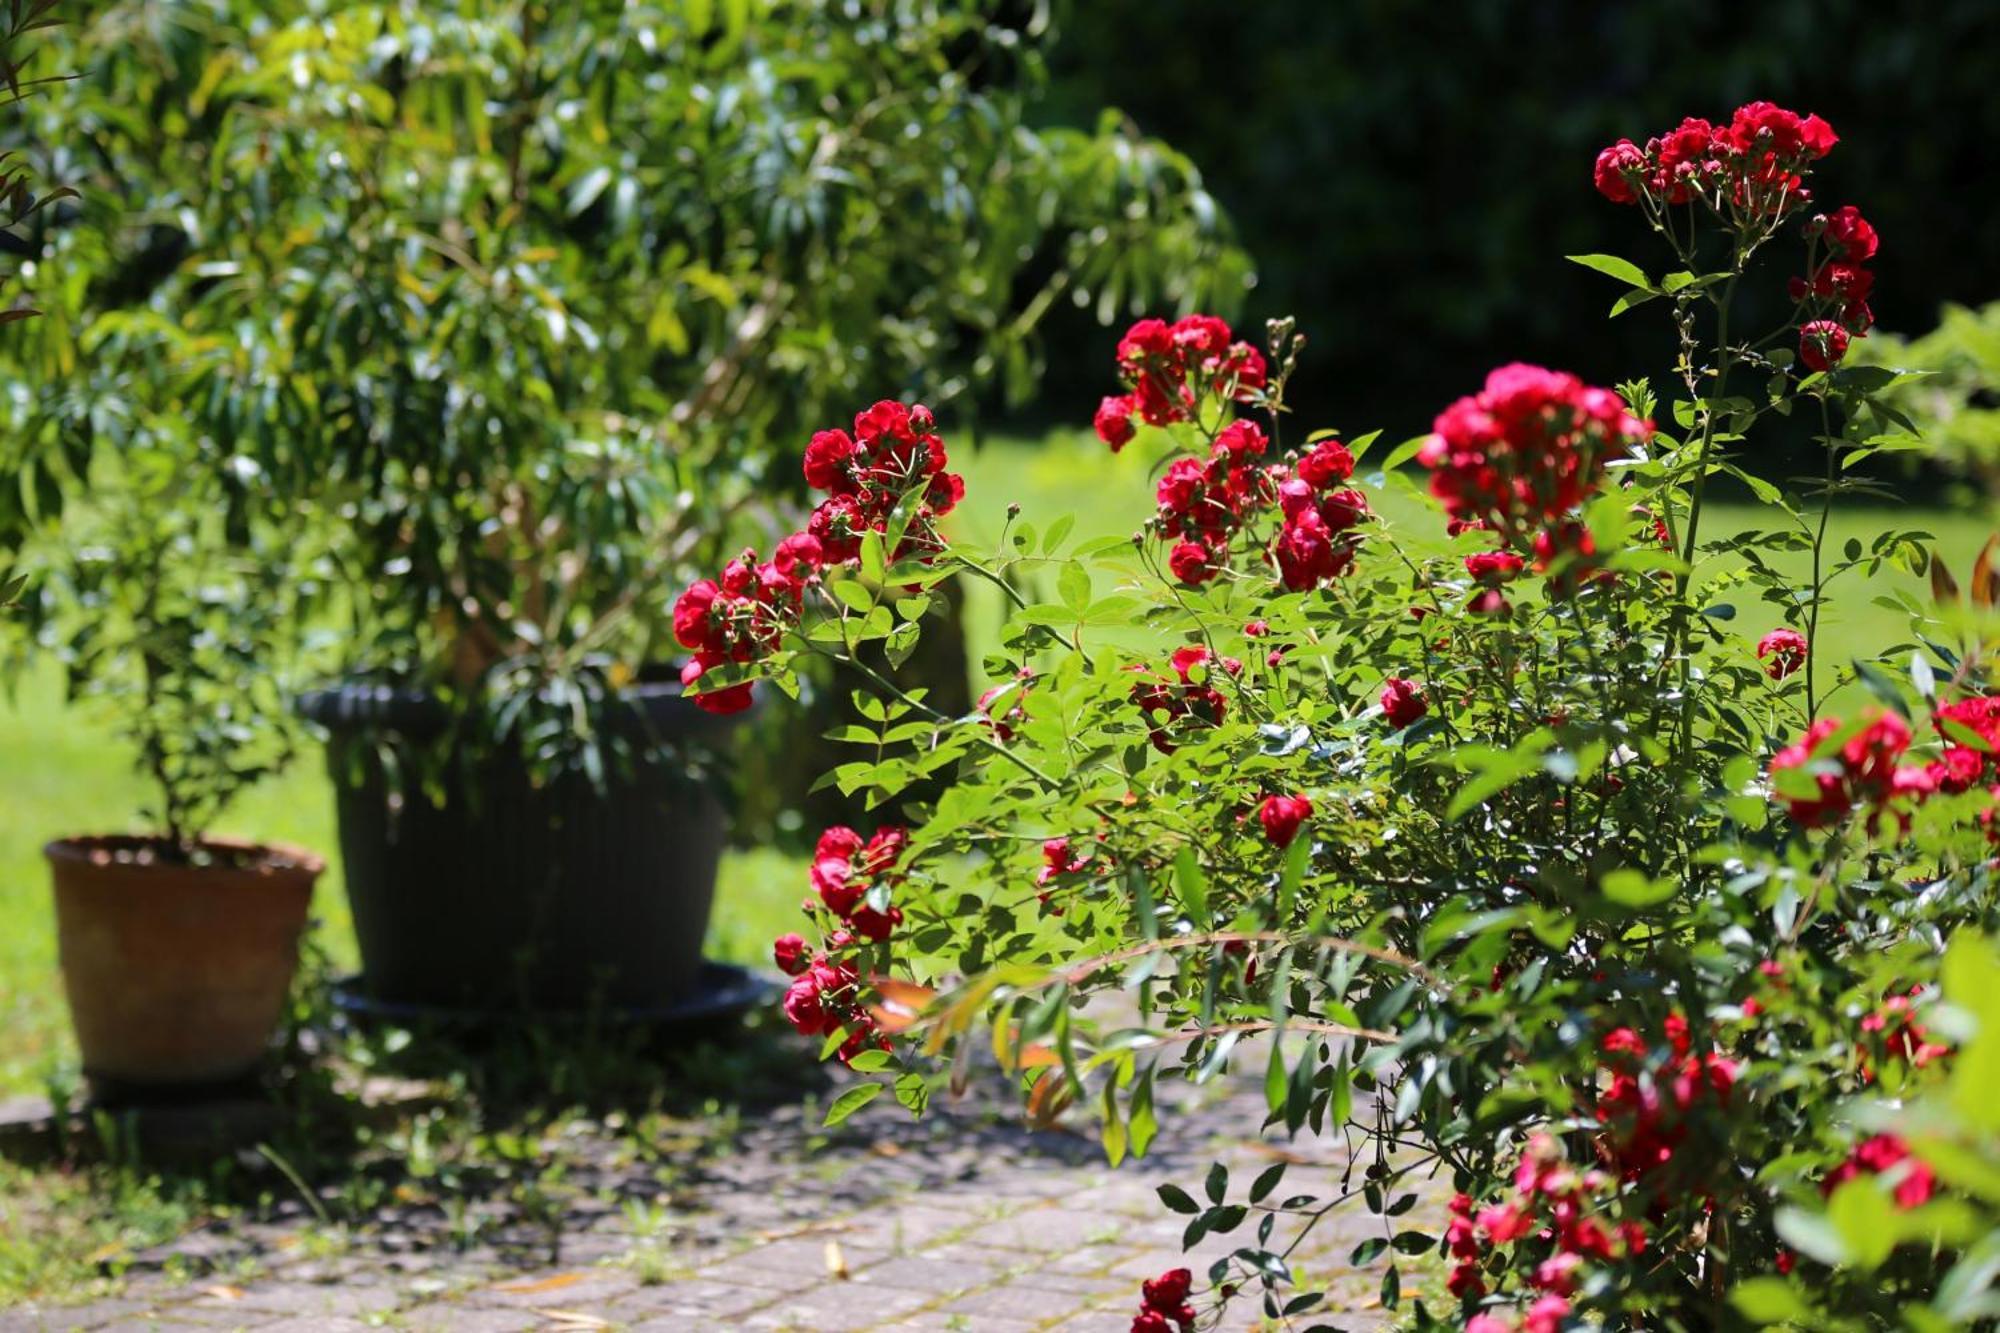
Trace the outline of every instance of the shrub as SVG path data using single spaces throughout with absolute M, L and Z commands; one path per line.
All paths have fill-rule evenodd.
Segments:
M 1988 497 L 2000 493 L 2000 301 L 1975 308 L 1947 303 L 1936 328 L 1920 337 L 1908 338 L 1879 334 L 1854 349 L 1856 363 L 1899 367 L 1924 372 L 1921 378 L 1908 380 L 1885 391 L 1891 403 L 1925 423 L 1924 458 L 1933 458 L 1977 483 Z
M 1244 1299 L 1272 1318 L 1312 1324 L 1325 1293 L 1295 1289 L 1289 1255 L 1325 1212 L 1365 1206 L 1381 1224 L 1354 1260 L 1391 1256 L 1381 1299 L 1425 1327 L 1545 1331 L 1561 1327 L 1952 1326 L 1994 1314 L 1992 1147 L 2000 1104 L 1989 966 L 1995 917 L 1989 825 L 2000 727 L 1987 658 L 1996 575 L 1982 560 L 1962 607 L 1918 532 L 1828 548 L 1825 515 L 1861 484 L 1843 466 L 1909 431 L 1882 393 L 1899 377 L 1840 356 L 1866 333 L 1871 229 L 1810 193 L 1835 134 L 1823 121 L 1753 102 L 1721 126 L 1691 119 L 1659 138 L 1605 149 L 1595 182 L 1654 231 L 1675 262 L 1661 277 L 1613 255 L 1577 257 L 1624 286 L 1620 307 L 1663 307 L 1681 344 L 1667 401 L 1644 379 L 1612 391 L 1539 366 L 1504 365 L 1400 447 L 1287 426 L 1300 340 L 1283 322 L 1256 348 L 1209 317 L 1136 323 L 1117 347 L 1118 390 L 1096 414 L 1107 446 L 1159 448 L 1158 515 L 1131 538 L 1067 545 L 1067 519 L 1037 531 L 1013 516 L 995 550 L 956 541 L 934 522 L 959 495 L 931 412 L 886 401 L 815 438 L 804 466 L 823 503 L 769 561 L 749 553 L 681 595 L 675 627 L 700 664 L 698 698 L 720 711 L 821 654 L 874 678 L 839 737 L 857 752 L 826 779 L 885 811 L 877 828 L 826 830 L 811 872 L 813 934 L 778 941 L 790 1021 L 867 1076 L 830 1108 L 835 1121 L 887 1090 L 916 1112 L 987 1048 L 1044 1120 L 1073 1107 L 1095 1114 L 1110 1159 L 1146 1152 L 1157 1131 L 1156 1083 L 1262 1064 L 1270 1126 L 1349 1138 L 1360 1181 L 1298 1182 L 1281 1163 L 1246 1185 L 1216 1166 L 1195 1191 L 1161 1190 L 1196 1242 L 1230 1238 L 1202 1279 L 1176 1269 L 1138 1292 L 1134 1333 L 1189 1327 Z M 947 717 L 857 656 L 863 644 L 908 654 L 941 583 L 964 575 L 994 582 L 1015 606 L 978 709 Z M 1845 654 L 1818 631 L 1827 599 L 1858 575 L 1930 563 L 1939 602 L 1913 609 L 1911 641 Z M 1819 424 L 1824 479 L 1781 490 L 1739 468 L 1761 422 L 1790 413 Z M 1753 341 L 1730 322 L 1739 285 L 1784 282 L 1751 262 L 1781 237 L 1794 238 L 1791 319 Z M 1717 472 L 1754 488 L 1770 525 L 1724 538 L 1701 533 L 1704 491 Z M 1404 1296 L 1401 1262 L 1432 1253 L 1449 1265 L 1446 1290 Z M 1432 517 L 1396 527 L 1368 493 L 1406 490 Z M 1424 1180 L 1451 1191 L 1441 1234 L 1411 1210 Z M 955 779 L 936 801 L 913 806 L 901 794 L 936 772 Z M 1758 605 L 1783 624 L 1759 640 L 1735 628 Z M 1120 993 L 1138 1005 L 1137 1024 L 1087 1005 Z M 1811 578 L 1788 577 L 1781 557 L 1804 552 Z M 1427 499 L 1400 469 L 1428 471 Z
M 75 34 L 80 79 L 45 101 L 38 129 L 61 128 L 82 202 L 36 231 L 48 318 L 15 365 L 39 390 L 13 404 L 0 524 L 28 497 L 45 532 L 100 458 L 128 447 L 127 420 L 184 417 L 173 466 L 218 478 L 225 536 L 271 522 L 323 546 L 331 578 L 291 635 L 334 627 L 344 668 L 429 688 L 462 705 L 470 734 L 505 733 L 540 763 L 602 767 L 595 703 L 672 649 L 659 588 L 763 525 L 787 496 L 766 477 L 775 450 L 867 380 L 970 404 L 981 387 L 1031 379 L 1041 313 L 1073 292 L 1154 301 L 1228 300 L 1246 274 L 1188 162 L 1112 122 L 1093 132 L 1028 127 L 1040 51 L 987 4 L 852 12 L 812 5 L 369 4 L 173 2 L 110 5 Z

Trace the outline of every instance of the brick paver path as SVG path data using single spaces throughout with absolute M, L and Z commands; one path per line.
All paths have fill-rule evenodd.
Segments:
M 694 1186 L 663 1191 L 645 1164 L 611 1156 L 572 1179 L 557 1240 L 542 1226 L 491 1218 L 477 1246 L 453 1244 L 453 1221 L 436 1208 L 383 1206 L 359 1225 L 330 1232 L 306 1214 L 215 1227 L 140 1258 L 119 1296 L 90 1305 L 0 1312 L 0 1329 L 200 1328 L 268 1330 L 449 1329 L 485 1333 L 535 1329 L 960 1330 L 964 1333 L 1127 1329 L 1143 1278 L 1185 1263 L 1200 1276 L 1208 1261 L 1249 1240 L 1252 1225 L 1181 1254 L 1182 1222 L 1159 1205 L 1154 1187 L 1170 1180 L 1199 1195 L 1200 1174 L 1217 1154 L 1232 1163 L 1236 1199 L 1252 1177 L 1282 1155 L 1293 1162 L 1283 1192 L 1331 1193 L 1344 1163 L 1337 1140 L 1242 1141 L 1262 1117 L 1261 1096 L 1219 1092 L 1168 1117 L 1148 1159 L 1109 1170 L 1096 1143 L 1066 1132 L 1031 1133 L 989 1109 L 936 1107 L 918 1123 L 882 1100 L 831 1133 L 793 1107 L 755 1121 L 697 1171 Z M 1358 1241 L 1383 1234 L 1384 1221 L 1359 1210 L 1326 1218 L 1293 1257 L 1294 1272 L 1330 1297 L 1310 1318 L 1358 1333 L 1394 1323 L 1377 1302 L 1382 1265 L 1353 1269 L 1347 1259 Z M 1229 1327 L 1257 1327 L 1255 1303 L 1238 1300 Z

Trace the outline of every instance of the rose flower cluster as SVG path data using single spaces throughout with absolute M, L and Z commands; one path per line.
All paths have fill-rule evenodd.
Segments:
M 839 1051 L 840 1059 L 849 1059 L 866 1045 L 886 1046 L 886 1040 L 876 1033 L 873 1018 L 860 1002 L 858 973 L 853 964 L 839 957 L 861 941 L 883 942 L 903 920 L 902 911 L 894 905 L 869 901 L 883 898 L 900 877 L 897 866 L 909 842 L 905 829 L 886 825 L 865 840 L 852 829 L 837 826 L 824 831 L 818 842 L 809 877 L 820 907 L 842 923 L 825 936 L 825 953 L 811 954 L 807 942 L 797 934 L 782 935 L 773 944 L 774 962 L 793 979 L 782 1002 L 785 1016 L 801 1034 L 825 1037 L 845 1028 L 849 1036 Z M 813 902 L 808 899 L 807 912 L 816 912 Z
M 1116 452 L 1135 435 L 1134 416 L 1150 425 L 1163 426 L 1196 418 L 1203 400 L 1211 395 L 1224 400 L 1248 400 L 1267 385 L 1267 368 L 1263 355 L 1249 343 L 1236 341 L 1227 322 L 1213 316 L 1193 313 L 1170 324 L 1154 317 L 1133 323 L 1117 345 L 1117 367 L 1128 392 L 1103 399 L 1095 415 L 1096 434 Z
M 1430 492 L 1442 502 L 1455 532 L 1478 529 L 1495 531 L 1503 548 L 1532 553 L 1540 570 L 1564 553 L 1588 554 L 1587 533 L 1571 516 L 1576 507 L 1599 488 L 1607 462 L 1621 457 L 1650 436 L 1650 424 L 1633 417 L 1615 392 L 1587 386 L 1574 375 L 1513 363 L 1490 372 L 1482 392 L 1459 399 L 1439 415 L 1417 458 L 1431 473 Z M 1476 579 L 1500 581 L 1519 568 L 1517 561 L 1499 561 L 1490 567 L 1467 565 Z
M 1900 763 L 1913 741 L 1908 725 L 1897 714 L 1879 710 L 1870 713 L 1858 729 L 1846 727 L 1836 718 L 1822 717 L 1810 725 L 1801 739 L 1777 752 L 1770 764 L 1774 793 L 1794 821 L 1809 828 L 1836 824 L 1858 809 L 1876 814 L 1897 801 L 1921 801 L 1935 794 L 1956 795 L 1983 785 L 2000 795 L 2000 697 L 1976 697 L 1938 706 L 1932 722 L 1945 743 L 1941 756 L 1924 764 L 1907 765 Z M 1780 775 L 1799 772 L 1813 780 L 1811 793 Z
M 1829 124 L 1816 115 L 1801 115 L 1761 100 L 1738 108 L 1727 125 L 1716 125 L 1700 118 L 1686 117 L 1678 127 L 1641 145 L 1624 138 L 1598 153 L 1593 178 L 1599 192 L 1615 203 L 1644 205 L 1656 211 L 1663 206 L 1702 202 L 1726 219 L 1762 223 L 1800 207 L 1811 198 L 1803 180 L 1812 163 L 1826 156 L 1839 139 Z
M 1502 1256 L 1506 1272 L 1525 1271 L 1534 1298 L 1516 1320 L 1496 1308 L 1483 1309 L 1466 1323 L 1467 1333 L 1558 1333 L 1571 1313 L 1571 1300 L 1581 1283 L 1586 1265 L 1636 1258 L 1648 1248 L 1644 1228 L 1632 1221 L 1607 1224 L 1598 1215 L 1602 1202 L 1615 1192 L 1615 1181 L 1604 1171 L 1571 1167 L 1553 1136 L 1538 1133 L 1529 1141 L 1516 1168 L 1513 1199 L 1476 1209 L 1470 1197 L 1460 1194 L 1451 1199 L 1445 1241 L 1455 1264 L 1446 1282 L 1449 1290 L 1463 1301 L 1476 1301 L 1487 1293 L 1486 1277 L 1496 1255 Z
M 1603 1145 L 1607 1158 L 1624 1180 L 1638 1182 L 1656 1194 L 1700 1175 L 1706 1164 L 1676 1162 L 1676 1154 L 1685 1145 L 1701 1111 L 1727 1105 L 1738 1074 L 1736 1063 L 1716 1050 L 1696 1055 L 1686 1019 L 1678 1014 L 1669 1014 L 1662 1025 L 1670 1054 L 1664 1066 L 1648 1067 L 1646 1043 L 1633 1027 L 1620 1027 L 1607 1034 L 1601 1044 L 1603 1067 L 1610 1077 L 1597 1102 L 1596 1117 L 1604 1128 Z
M 1190 1333 L 1196 1320 L 1196 1313 L 1188 1299 L 1192 1289 L 1192 1272 L 1185 1268 L 1176 1268 L 1143 1282 L 1141 1309 L 1132 1322 L 1130 1333 Z
M 1264 432 L 1254 423 L 1237 419 L 1218 434 L 1207 459 L 1179 458 L 1168 467 L 1157 487 L 1158 512 L 1151 525 L 1163 540 L 1174 542 L 1167 561 L 1173 577 L 1192 587 L 1206 582 L 1226 566 L 1232 538 L 1250 522 L 1277 506 L 1283 522 L 1264 553 L 1287 589 L 1301 592 L 1349 571 L 1360 542 L 1356 528 L 1370 515 L 1366 499 L 1359 491 L 1343 485 L 1353 474 L 1354 460 L 1339 440 L 1322 440 L 1292 468 L 1283 464 L 1257 465 L 1269 446 Z
M 1196 667 L 1212 669 L 1212 664 L 1217 664 L 1232 677 L 1241 674 L 1243 663 L 1232 657 L 1216 658 L 1205 645 L 1187 645 L 1175 651 L 1170 660 L 1174 675 L 1148 674 L 1145 681 L 1132 687 L 1131 700 L 1148 717 L 1150 742 L 1161 754 L 1171 754 L 1177 746 L 1173 735 L 1187 725 L 1219 726 L 1227 713 L 1227 699 L 1206 677 L 1199 683 L 1192 677 Z M 1132 670 L 1144 673 L 1143 667 L 1133 666 Z
M 1878 252 L 1878 233 L 1853 205 L 1845 205 L 1832 213 L 1815 216 L 1806 229 L 1809 242 L 1823 242 L 1810 248 L 1810 273 L 1790 280 L 1789 295 L 1800 308 L 1801 332 L 1799 360 L 1810 371 L 1824 371 L 1844 360 L 1852 336 L 1864 336 L 1874 321 L 1868 301 L 1873 287 L 1873 271 L 1864 264 Z
M 1516 1170 L 1514 1198 L 1477 1209 L 1463 1193 L 1452 1200 L 1445 1242 L 1455 1262 L 1447 1284 L 1452 1294 L 1469 1303 L 1486 1296 L 1495 1256 L 1514 1246 L 1497 1271 L 1502 1275 L 1523 1274 L 1535 1297 L 1517 1321 L 1492 1308 L 1475 1315 L 1465 1327 L 1485 1333 L 1552 1333 L 1563 1326 L 1588 1266 L 1638 1258 L 1649 1248 L 1646 1231 L 1638 1221 L 1604 1219 L 1620 1195 L 1620 1182 L 1636 1188 L 1655 1211 L 1675 1192 L 1699 1185 L 1708 1164 L 1683 1153 L 1703 1113 L 1727 1107 L 1738 1073 L 1735 1062 L 1718 1051 L 1695 1054 L 1687 1020 L 1677 1012 L 1664 1019 L 1665 1058 L 1655 1062 L 1637 1028 L 1614 1028 L 1600 1042 L 1597 1151 L 1608 1169 L 1571 1167 L 1554 1137 L 1537 1133 L 1526 1146 Z
M 926 558 L 943 548 L 934 523 L 964 498 L 963 479 L 947 470 L 948 456 L 928 408 L 884 400 L 856 415 L 852 434 L 837 428 L 816 433 L 805 450 L 803 470 L 808 485 L 829 495 L 813 512 L 805 529 L 780 541 L 771 561 L 762 563 L 748 550 L 713 580 L 701 579 L 681 594 L 674 607 L 675 639 L 693 655 L 682 671 L 683 685 L 691 687 L 704 675 L 720 665 L 751 663 L 776 649 L 785 630 L 797 624 L 806 589 L 825 569 L 857 561 L 865 532 L 887 532 L 891 514 L 907 495 L 920 495 L 900 543 L 887 559 Z M 700 708 L 713 713 L 735 713 L 750 706 L 753 687 L 746 683 L 689 696 Z

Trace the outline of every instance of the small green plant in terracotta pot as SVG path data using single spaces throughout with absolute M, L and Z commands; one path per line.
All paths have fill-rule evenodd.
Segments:
M 64 664 L 70 697 L 109 713 L 154 790 L 141 814 L 146 832 L 70 836 L 49 843 L 62 971 L 84 1069 L 104 1096 L 235 1080 L 257 1065 L 283 1010 L 321 857 L 295 848 L 220 838 L 209 833 L 235 795 L 283 766 L 294 753 L 279 684 L 287 664 L 276 629 L 296 610 L 297 592 L 286 562 L 265 551 L 226 556 L 212 529 L 221 522 L 173 500 L 185 474 L 162 468 L 141 449 L 131 467 L 87 507 L 73 508 L 58 539 L 28 548 L 36 588 L 20 619 L 35 635 L 7 658 L 14 675 L 45 654 Z

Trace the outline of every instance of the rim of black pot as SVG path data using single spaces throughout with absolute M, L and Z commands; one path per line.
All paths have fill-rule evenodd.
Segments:
M 384 730 L 415 737 L 440 734 L 449 727 L 453 711 L 435 691 L 408 683 L 358 676 L 312 688 L 298 695 L 294 705 L 301 718 L 337 730 Z M 676 670 L 670 664 L 659 664 L 617 691 L 620 702 L 631 706 L 662 739 L 720 737 L 735 729 L 749 715 L 761 710 L 761 702 L 738 714 L 714 714 L 702 709 L 685 695 Z

